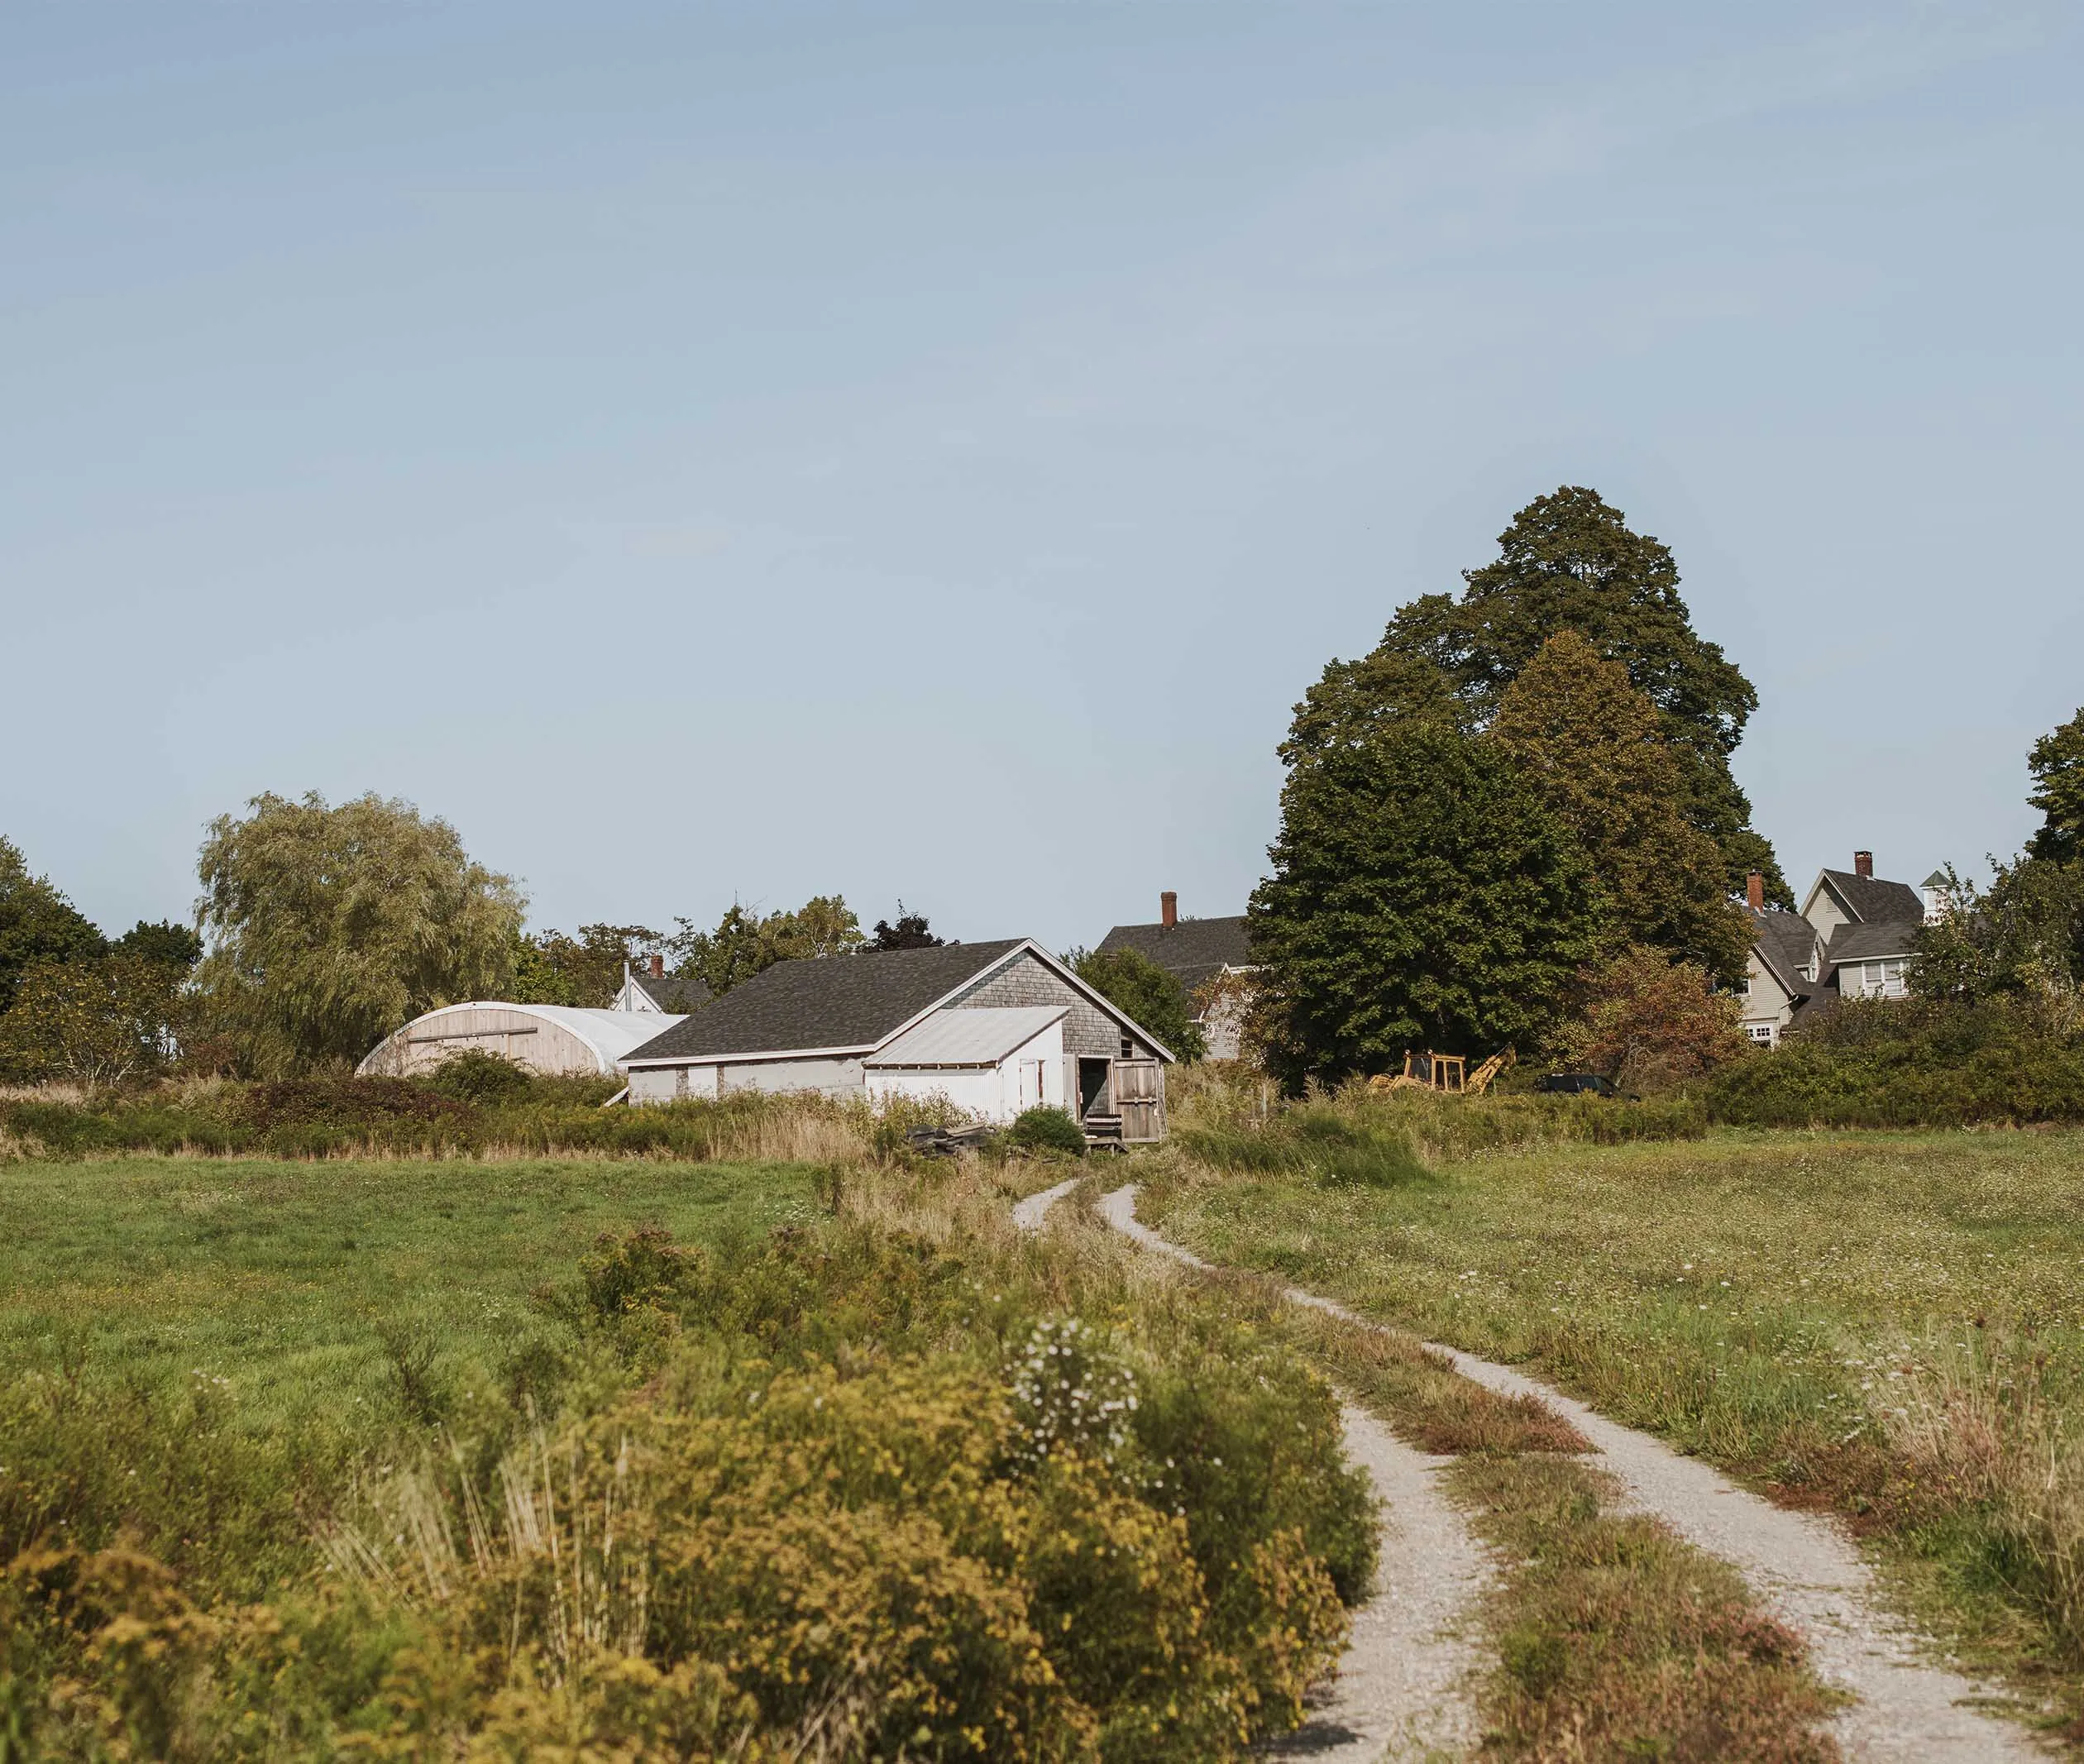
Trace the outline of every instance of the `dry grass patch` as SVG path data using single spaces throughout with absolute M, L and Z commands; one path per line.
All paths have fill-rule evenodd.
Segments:
M 1586 1759 L 1657 1759 L 1666 1764 L 1832 1764 L 1842 1753 L 1822 1726 L 1843 1702 L 1809 1671 L 1800 1637 L 1756 1609 L 1737 1574 L 1646 1518 L 1614 1514 L 1612 1480 L 1580 1463 L 1551 1456 L 1465 1456 L 1451 1472 L 1451 1486 L 1507 1566 L 1489 1611 L 1499 1661 L 1489 1682 L 1487 1755 L 1540 1764 L 1576 1764 Z

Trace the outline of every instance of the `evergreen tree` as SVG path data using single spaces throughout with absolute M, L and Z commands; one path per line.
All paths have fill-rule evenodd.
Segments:
M 1374 653 L 1358 662 L 1333 662 L 1298 709 L 1287 754 L 1300 758 L 1336 734 L 1405 712 L 1427 681 L 1444 681 L 1465 726 L 1480 729 L 1494 715 L 1507 691 L 1551 638 L 1565 629 L 1580 632 L 1602 656 L 1618 662 L 1663 718 L 1678 767 L 1686 819 L 1717 844 L 1727 891 L 1737 892 L 1752 868 L 1766 875 L 1770 898 L 1791 907 L 1792 896 L 1768 843 L 1750 826 L 1751 806 L 1730 773 L 1728 761 L 1757 702 L 1754 688 L 1721 650 L 1694 632 L 1671 552 L 1657 539 L 1631 531 L 1623 515 L 1590 490 L 1567 485 L 1522 509 L 1501 538 L 1497 561 L 1465 573 L 1464 595 L 1428 594 L 1398 610 Z
M 1598 948 L 1597 887 L 1584 856 L 1500 745 L 1468 739 L 1449 721 L 1420 715 L 1393 722 L 1360 739 L 1327 746 L 1293 769 L 1283 794 L 1281 832 L 1269 852 L 1274 872 L 1255 891 L 1249 907 L 1262 1036 L 1270 1065 L 1288 1086 L 1392 1069 L 1408 1048 L 1477 1054 L 1539 1035 L 1553 1022 L 1572 979 Z
M 1582 635 L 1566 629 L 1547 640 L 1503 693 L 1489 736 L 1512 756 L 1583 850 L 1603 890 L 1603 925 L 1611 949 L 1645 944 L 1703 965 L 1727 984 L 1742 974 L 1754 934 L 1749 919 L 1728 897 L 1721 854 L 1713 841 L 1685 818 L 1681 772 L 1658 712 L 1618 663 L 1605 661 Z
M 907 911 L 901 898 L 897 904 L 897 916 L 895 922 L 879 919 L 874 928 L 872 936 L 865 947 L 869 952 L 943 946 L 945 940 L 932 932 L 926 915 Z

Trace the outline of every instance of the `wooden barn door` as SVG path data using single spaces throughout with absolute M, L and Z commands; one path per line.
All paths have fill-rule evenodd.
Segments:
M 1164 1129 L 1162 1075 L 1159 1061 L 1147 1059 L 1122 1059 L 1112 1062 L 1111 1081 L 1116 1111 L 1121 1117 L 1122 1139 L 1125 1143 L 1154 1143 L 1164 1139 Z

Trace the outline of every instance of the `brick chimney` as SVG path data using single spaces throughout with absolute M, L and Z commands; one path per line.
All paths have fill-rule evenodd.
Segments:
M 649 956 L 649 976 L 655 979 L 663 979 L 665 972 L 662 954 L 654 953 Z
M 1755 870 L 1749 872 L 1747 878 L 1747 899 L 1751 908 L 1754 912 L 1763 911 L 1765 906 L 1764 882 L 1762 873 Z
M 1161 908 L 1161 923 L 1164 927 L 1169 929 L 1176 927 L 1178 921 L 1178 896 L 1175 891 L 1163 891 L 1160 896 Z
M 1873 858 L 1871 851 L 1859 850 L 1854 853 L 1854 868 L 1857 877 L 1871 880 L 1873 874 Z

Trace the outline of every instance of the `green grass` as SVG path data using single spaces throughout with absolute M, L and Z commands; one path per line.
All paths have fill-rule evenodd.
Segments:
M 0 1166 L 0 1360 L 12 1374 L 162 1389 L 197 1377 L 225 1380 L 237 1424 L 258 1430 L 343 1419 L 360 1409 L 378 1421 L 399 1402 L 399 1355 L 424 1361 L 423 1374 L 458 1390 L 502 1375 L 546 1327 L 528 1303 L 538 1284 L 569 1282 L 578 1257 L 600 1233 L 657 1223 L 686 1242 L 758 1234 L 811 1212 L 810 1173 L 801 1167 L 617 1162 L 299 1162 L 136 1159 Z
M 1734 1470 L 1786 1502 L 1838 1510 L 1876 1543 L 1910 1598 L 1972 1658 L 2075 1712 L 2084 1704 L 2084 1137 L 2072 1133 L 1727 1135 L 1694 1143 L 1542 1149 L 1447 1164 L 1430 1181 L 1383 1189 L 1288 1175 L 1220 1175 L 1182 1165 L 1154 1184 L 1145 1215 L 1216 1261 L 1280 1276 L 1413 1331 L 1495 1358 L 1531 1364 L 1611 1414 Z

